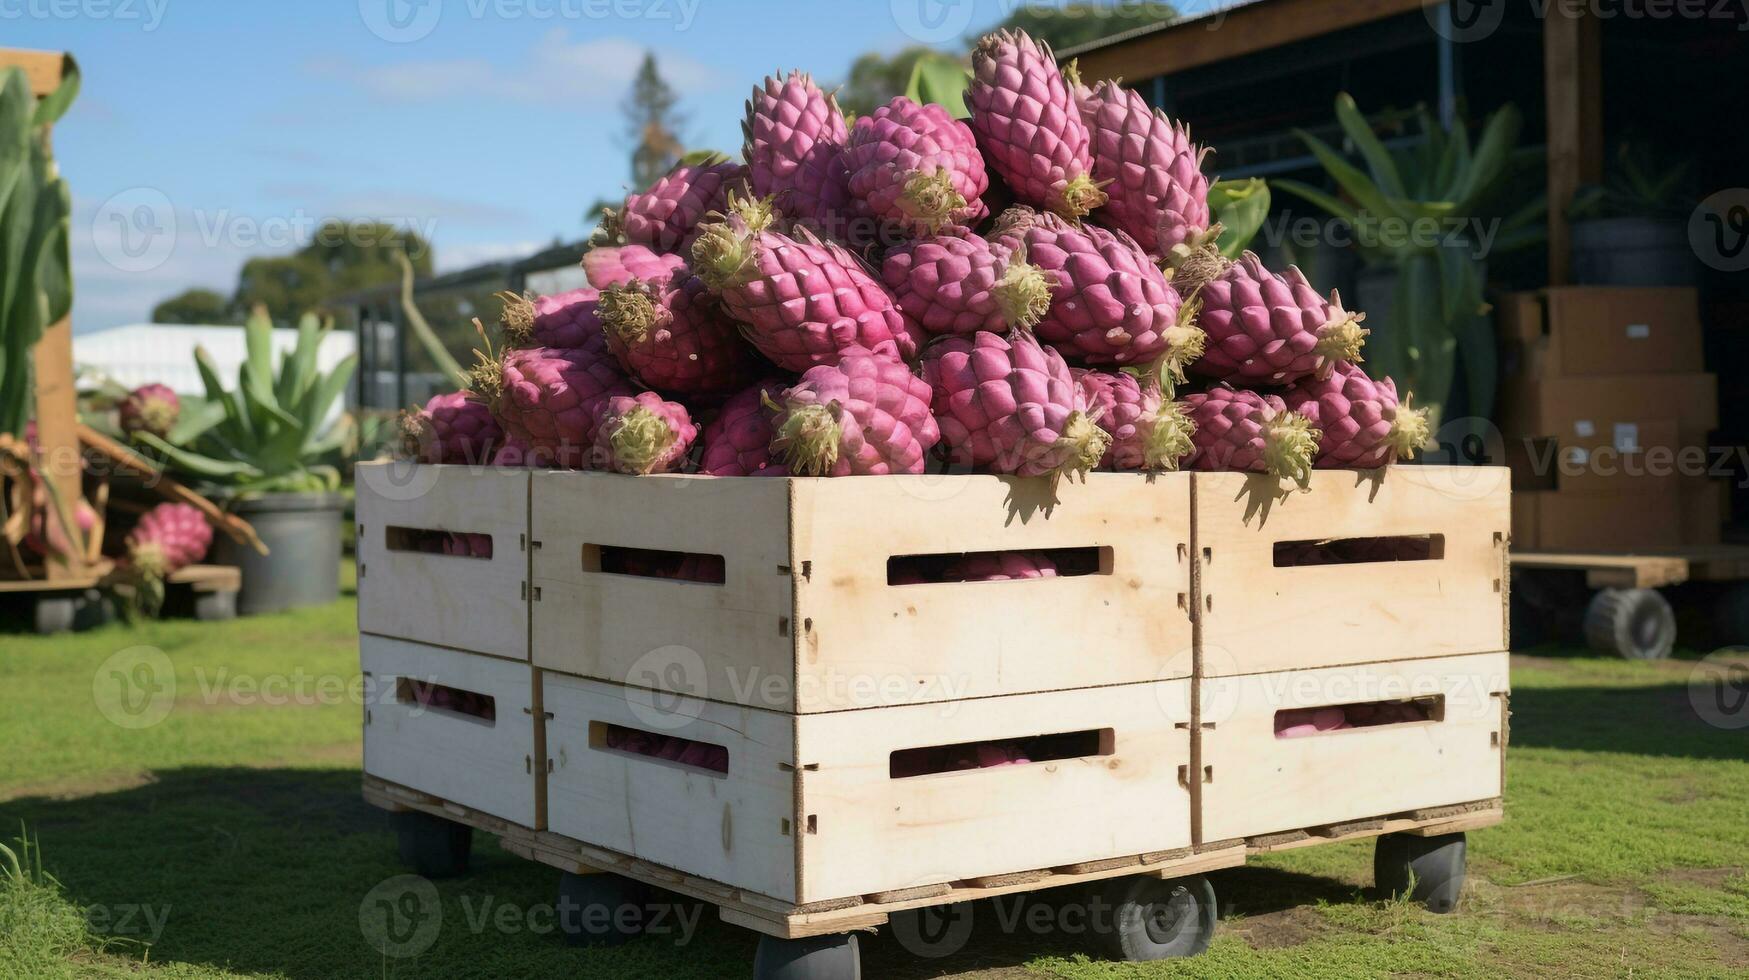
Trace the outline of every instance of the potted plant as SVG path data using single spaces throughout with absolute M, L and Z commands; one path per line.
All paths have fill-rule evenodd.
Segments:
M 194 356 L 206 390 L 206 400 L 184 414 L 165 437 L 141 430 L 134 439 L 178 474 L 190 476 L 207 495 L 252 524 L 268 550 L 265 556 L 221 537 L 215 544 L 214 561 L 238 565 L 243 573 L 238 612 L 253 614 L 333 601 L 338 596 L 343 506 L 339 469 L 325 460 L 352 441 L 354 426 L 350 416 L 333 412 L 355 371 L 356 353 L 325 374 L 318 369 L 316 354 L 333 324 L 308 313 L 301 318 L 296 345 L 273 370 L 272 323 L 265 309 L 257 306 L 244 327 L 247 352 L 234 388 L 226 389 L 206 351 L 197 348 Z
M 1687 223 L 1694 204 L 1688 164 L 1660 161 L 1649 148 L 1623 143 L 1603 185 L 1589 185 L 1576 192 L 1570 206 L 1572 272 L 1575 283 L 1616 286 L 1694 286 L 1698 283 L 1699 266 L 1689 239 Z

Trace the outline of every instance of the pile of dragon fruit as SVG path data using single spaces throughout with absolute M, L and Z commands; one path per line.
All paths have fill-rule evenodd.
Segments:
M 1375 468 L 1413 454 L 1428 438 L 1426 415 L 1356 367 L 1367 331 L 1336 295 L 1321 296 L 1295 267 L 1275 273 L 1250 252 L 1231 262 L 1217 250 L 1201 150 L 1182 126 L 1115 81 L 1087 87 L 1023 32 L 985 36 L 973 54 L 967 121 L 901 97 L 852 123 L 805 73 L 765 79 L 746 105 L 744 159 L 682 164 L 608 216 L 605 241 L 584 257 L 590 287 L 539 298 L 502 294 L 501 347 L 482 355 L 469 391 L 438 396 L 405 420 L 408 453 L 421 461 L 740 477 L 914 474 L 933 470 L 1063 478 L 1098 470 L 1236 470 L 1267 475 L 1282 492 L 1318 467 Z

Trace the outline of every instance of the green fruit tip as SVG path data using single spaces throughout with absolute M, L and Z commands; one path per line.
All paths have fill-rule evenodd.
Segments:
M 649 475 L 662 463 L 676 441 L 676 434 L 663 418 L 647 407 L 639 406 L 630 410 L 618 420 L 609 438 L 617 470 L 638 475 Z
M 500 291 L 494 295 L 503 303 L 499 318 L 499 325 L 506 342 L 513 346 L 524 346 L 531 340 L 535 317 L 535 308 L 533 302 L 526 296 L 510 291 Z
M 1109 448 L 1111 439 L 1110 435 L 1098 426 L 1096 420 L 1085 412 L 1076 411 L 1071 413 L 1057 442 L 1066 445 L 1069 451 L 1057 470 L 1056 476 L 1080 477 L 1084 480 L 1087 473 L 1097 468 Z
M 1052 300 L 1052 278 L 1044 270 L 1027 262 L 1024 245 L 1015 248 L 1001 277 L 995 284 L 992 291 L 999 305 L 1003 320 L 1013 328 L 1030 331 L 1049 311 Z
M 403 457 L 407 459 L 417 459 L 423 446 L 431 433 L 430 423 L 423 413 L 413 410 L 405 410 L 400 413 L 397 422 L 400 438 L 400 448 Z
M 1411 408 L 1412 395 L 1406 395 L 1396 411 L 1387 441 L 1396 458 L 1413 459 L 1416 452 L 1430 447 L 1432 434 L 1428 408 Z
M 783 454 L 793 474 L 799 476 L 827 476 L 839 458 L 842 407 L 835 401 L 827 405 L 813 404 L 791 404 L 771 444 L 773 449 Z M 774 404 L 762 392 L 762 400 L 769 405 Z
M 1095 182 L 1088 174 L 1078 174 L 1067 182 L 1060 192 L 1052 210 L 1068 220 L 1077 220 L 1106 203 L 1107 195 L 1101 188 L 1103 182 Z
M 932 235 L 951 222 L 954 215 L 967 207 L 967 201 L 953 186 L 951 174 L 945 167 L 938 167 L 933 174 L 919 171 L 908 179 L 898 199 L 899 207 L 914 219 Z
M 728 221 L 704 225 L 692 247 L 692 265 L 695 272 L 708 287 L 718 290 L 734 285 L 745 275 L 753 260 L 749 234 L 739 231 Z
M 1193 437 L 1196 429 L 1195 422 L 1177 402 L 1166 402 L 1157 412 L 1144 438 L 1144 464 L 1148 470 L 1178 471 L 1181 460 L 1194 452 Z
M 1314 352 L 1325 359 L 1325 367 L 1333 367 L 1334 362 L 1358 363 L 1362 360 L 1361 352 L 1370 330 L 1359 326 L 1365 319 L 1365 313 L 1352 314 L 1339 312 L 1337 317 L 1320 329 Z M 1342 308 L 1333 293 L 1333 300 L 1338 311 Z
M 1310 419 L 1296 411 L 1284 411 L 1267 420 L 1263 426 L 1264 458 L 1267 471 L 1279 479 L 1290 479 L 1303 490 L 1308 490 L 1312 465 L 1319 448 L 1321 432 L 1313 428 Z
M 130 548 L 130 562 L 135 573 L 142 579 L 146 581 L 162 580 L 169 572 L 169 563 L 160 544 L 148 541 L 135 544 Z
M 629 345 L 643 342 L 650 332 L 665 318 L 666 310 L 660 308 L 654 303 L 647 285 L 635 279 L 626 284 L 610 286 L 599 295 L 598 312 L 605 328 L 622 342 Z

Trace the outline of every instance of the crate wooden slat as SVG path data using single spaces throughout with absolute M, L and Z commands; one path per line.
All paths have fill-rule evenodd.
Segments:
M 1204 674 L 1221 676 L 1494 651 L 1506 648 L 1507 553 L 1510 529 L 1509 477 L 1503 467 L 1408 466 L 1368 472 L 1316 470 L 1310 490 L 1268 505 L 1257 481 L 1242 473 L 1195 474 Z M 1441 535 L 1442 553 L 1432 560 L 1275 567 L 1277 543 Z
M 526 594 L 528 507 L 528 471 L 439 465 L 411 467 L 401 463 L 368 463 L 357 467 L 357 558 L 359 566 L 359 627 L 362 632 L 409 639 L 520 660 L 528 660 L 528 605 Z M 485 559 L 402 550 L 391 528 L 491 535 L 492 557 Z

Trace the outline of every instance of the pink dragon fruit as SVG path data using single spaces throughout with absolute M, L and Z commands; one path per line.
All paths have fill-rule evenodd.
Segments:
M 1174 266 L 1208 237 L 1212 221 L 1207 198 L 1210 183 L 1201 168 L 1208 149 L 1194 146 L 1187 126 L 1175 124 L 1161 111 L 1151 108 L 1143 97 L 1113 81 L 1101 81 L 1077 101 L 1091 136 L 1093 177 L 1100 181 L 1109 201 L 1098 211 L 1098 221 L 1128 234 L 1151 256 Z
M 585 274 L 591 286 L 598 290 L 614 285 L 622 285 L 634 279 L 653 281 L 664 280 L 686 264 L 684 257 L 678 254 L 656 252 L 643 244 L 629 244 L 622 246 L 596 246 L 585 253 L 583 260 Z
M 1358 361 L 1367 331 L 1359 325 L 1365 315 L 1345 312 L 1335 291 L 1328 300 L 1318 294 L 1295 266 L 1279 276 L 1269 272 L 1255 254 L 1248 252 L 1201 288 L 1199 324 L 1208 337 L 1205 353 L 1191 368 L 1196 373 L 1235 384 L 1258 385 L 1288 385 L 1308 376 L 1327 377 L 1337 364 Z
M 509 441 L 525 448 L 544 464 L 569 469 L 583 468 L 595 443 L 599 416 L 610 397 L 634 394 L 633 386 L 623 375 L 602 342 L 599 350 L 584 349 L 532 348 L 506 351 L 499 359 L 486 358 L 474 372 L 473 387 L 488 404 Z
M 966 94 L 973 129 L 991 168 L 999 175 L 1019 201 L 1075 219 L 1104 204 L 1106 196 L 1092 178 L 1093 161 L 1090 136 L 1067 83 L 1048 46 L 1019 31 L 1003 31 L 983 37 L 973 55 L 973 79 Z
M 772 449 L 783 456 L 791 473 L 800 476 L 834 476 L 908 474 L 924 473 L 927 455 L 940 439 L 940 431 L 930 409 L 930 388 L 903 363 L 884 354 L 861 349 L 846 349 L 836 364 L 812 367 L 772 405 L 777 413 Z
M 977 582 L 1051 578 L 1058 577 L 1058 566 L 1047 553 L 1036 551 L 1006 551 L 969 554 L 951 563 L 943 576 L 944 581 Z
M 595 468 L 635 475 L 646 475 L 677 470 L 684 462 L 687 454 L 698 433 L 685 407 L 675 402 L 665 401 L 655 392 L 643 392 L 636 395 L 617 395 L 608 400 L 602 410 L 597 427 L 593 458 Z
M 934 234 L 947 225 L 973 225 L 986 215 L 981 197 L 989 187 L 984 164 L 971 130 L 936 104 L 919 105 L 902 95 L 855 122 L 845 143 L 842 160 L 848 174 L 848 193 L 862 216 L 897 226 L 909 234 Z
M 1141 384 L 1129 374 L 1077 369 L 1071 369 L 1086 398 L 1091 412 L 1099 425 L 1111 438 L 1111 444 L 1101 461 L 1101 468 L 1123 471 L 1177 471 L 1181 459 L 1193 450 L 1193 424 L 1180 405 L 1165 400 L 1156 386 Z
M 599 309 L 607 344 L 628 374 L 649 388 L 672 394 L 691 396 L 718 396 L 746 384 L 757 372 L 757 361 L 740 336 L 738 326 L 722 311 L 722 305 L 701 279 L 682 267 L 668 279 L 653 281 L 633 280 L 623 286 L 610 286 L 602 293 Z
M 161 580 L 166 576 L 203 559 L 211 545 L 214 533 L 203 512 L 189 504 L 174 502 L 160 504 L 145 513 L 126 539 L 130 564 L 144 576 Z
M 945 446 L 954 462 L 1002 473 L 1058 478 L 1064 475 L 1084 474 L 1098 466 L 1110 440 L 1089 414 L 1086 399 L 1060 355 L 1023 333 L 1010 340 L 994 333 L 981 331 L 970 335 L 950 337 L 933 344 L 924 354 L 922 375 L 933 391 L 933 404 Z
M 556 455 L 550 451 L 534 449 L 516 439 L 506 436 L 490 461 L 490 466 L 505 468 L 523 468 L 540 469 L 551 468 L 556 465 Z
M 1317 451 L 1319 435 L 1305 416 L 1289 410 L 1280 397 L 1222 386 L 1204 393 L 1187 395 L 1182 401 L 1195 427 L 1193 439 L 1196 448 L 1187 461 L 1191 468 L 1203 471 L 1241 471 L 1267 474 L 1278 480 L 1291 480 L 1304 489 L 1308 486 L 1313 458 Z
M 1030 261 L 1054 279 L 1050 309 L 1034 328 L 1039 338 L 1091 364 L 1132 365 L 1150 368 L 1167 385 L 1182 377 L 1182 369 L 1202 353 L 1204 334 L 1189 322 L 1195 311 L 1194 304 L 1185 304 L 1159 268 L 1129 236 L 1092 225 L 1075 225 L 1051 213 L 1016 207 L 1000 216 L 994 237 L 1023 246 Z
M 22 542 L 25 549 L 40 557 L 53 559 L 70 557 L 83 551 L 100 520 L 97 511 L 82 497 L 73 502 L 70 508 L 71 519 L 81 541 L 75 543 L 58 514 L 52 513 L 52 499 L 46 490 L 40 475 L 32 471 L 32 504 L 30 512 L 30 527 Z
M 460 391 L 433 396 L 423 409 L 403 413 L 400 421 L 403 455 L 423 463 L 483 464 L 492 459 L 503 436 L 502 430 L 489 407 L 470 392 Z
M 907 242 L 886 253 L 881 274 L 910 325 L 932 334 L 965 334 L 984 329 L 1000 333 L 1016 327 L 1026 329 L 1037 323 L 1047 313 L 1051 300 L 1051 281 L 1040 269 L 1027 263 L 1024 249 L 1008 243 L 994 243 L 963 229 L 953 229 L 950 233 Z
M 1283 399 L 1288 407 L 1307 417 L 1322 433 L 1316 464 L 1319 468 L 1372 469 L 1390 464 L 1399 459 L 1412 459 L 1416 451 L 1426 447 L 1431 437 L 1427 410 L 1411 408 L 1409 396 L 1399 402 L 1394 380 L 1374 381 L 1357 367 L 1342 363 L 1325 379 L 1308 378 L 1287 391 Z
M 546 347 L 569 349 L 583 348 L 601 339 L 602 328 L 598 313 L 599 291 L 591 286 L 562 293 L 531 298 L 506 290 L 496 295 L 503 305 L 499 321 L 506 345 L 513 348 Z
M 848 348 L 889 349 L 897 359 L 909 360 L 917 354 L 920 334 L 905 321 L 892 296 L 856 256 L 837 244 L 822 241 L 805 229 L 798 229 L 796 239 L 763 227 L 756 210 L 733 213 L 725 221 L 705 226 L 693 250 L 693 269 L 719 295 L 728 314 L 742 325 L 751 344 L 781 369 L 800 372 L 816 365 L 834 364 Z
M 727 400 L 702 434 L 703 448 L 699 468 L 701 474 L 723 477 L 742 476 L 787 476 L 787 468 L 771 457 L 770 445 L 776 433 L 772 423 L 773 414 L 768 404 L 790 386 L 788 382 L 766 379 L 738 393 Z
M 747 181 L 755 198 L 772 198 L 779 213 L 836 237 L 847 216 L 847 175 L 840 155 L 849 130 L 833 95 L 821 91 L 806 73 L 792 70 L 786 78 L 768 77 L 751 92 L 743 125 Z
M 628 195 L 621 209 L 605 214 L 602 231 L 609 237 L 622 237 L 628 243 L 645 245 L 660 252 L 685 253 L 696 236 L 696 230 L 707 214 L 725 210 L 727 190 L 745 180 L 744 168 L 738 163 L 723 161 L 709 164 L 679 164 L 644 192 Z
M 175 392 L 167 386 L 159 383 L 149 383 L 133 390 L 118 406 L 119 425 L 124 433 L 148 432 L 160 438 L 166 437 L 175 425 L 180 415 L 180 402 Z
M 441 553 L 451 556 L 490 559 L 493 555 L 493 542 L 490 534 L 465 532 L 459 533 L 451 532 L 446 534 L 441 544 Z

